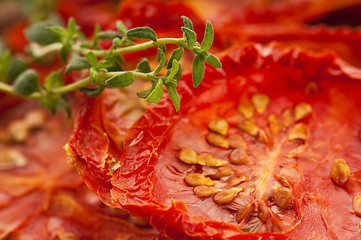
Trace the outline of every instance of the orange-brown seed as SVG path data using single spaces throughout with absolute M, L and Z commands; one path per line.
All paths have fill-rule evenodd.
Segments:
M 233 187 L 238 185 L 244 182 L 249 181 L 250 178 L 245 176 L 239 175 L 238 176 L 234 176 L 230 177 L 227 181 L 228 186 Z
M 227 138 L 226 138 L 222 135 L 215 133 L 212 132 L 207 135 L 207 139 L 208 143 L 212 144 L 212 145 L 221 147 L 227 149 L 229 148 L 229 144 Z
M 312 110 L 312 106 L 310 104 L 302 102 L 302 103 L 297 104 L 294 109 L 294 117 L 295 121 L 298 121 L 306 117 L 311 114 Z
M 226 165 L 227 163 L 226 161 L 219 159 L 213 156 L 212 154 L 208 153 L 202 153 L 198 156 L 202 159 L 206 166 L 213 167 L 218 167 Z
M 16 120 L 12 122 L 11 122 L 8 127 L 7 130 L 12 140 L 16 142 L 23 142 L 28 139 L 29 134 L 29 130 L 27 124 L 22 120 Z
M 222 205 L 227 204 L 231 202 L 237 197 L 238 193 L 242 191 L 244 189 L 242 188 L 233 188 L 231 189 L 223 190 L 219 192 L 216 193 L 213 198 L 214 202 L 220 205 Z
M 217 169 L 216 173 L 208 175 L 211 179 L 218 180 L 222 178 L 223 177 L 229 176 L 230 175 L 234 173 L 234 169 L 230 167 L 225 166 L 221 167 L 217 168 Z
M 210 177 L 205 177 L 205 176 L 199 173 L 189 173 L 184 179 L 186 183 L 190 186 L 194 186 L 192 187 L 203 185 L 212 186 L 215 184 L 212 179 L 208 178 Z
M 333 164 L 331 172 L 331 178 L 334 184 L 337 186 L 341 187 L 345 185 L 347 181 L 351 174 L 349 166 L 347 164 L 344 159 L 337 159 Z
M 286 187 L 284 187 L 278 184 L 276 184 L 274 188 L 273 194 L 275 201 L 276 204 L 280 209 L 285 210 L 289 209 L 291 206 L 293 197 L 292 190 Z
M 193 191 L 195 195 L 202 197 L 208 197 L 216 193 L 217 192 L 221 191 L 221 190 L 211 186 L 200 185 L 202 186 L 197 186 L 193 188 Z
M 245 120 L 241 122 L 238 124 L 238 128 L 242 131 L 247 133 L 253 136 L 256 136 L 259 130 L 258 125 L 257 127 L 256 123 L 254 119 L 248 119 L 250 120 Z
M 194 150 L 190 149 L 186 148 L 188 149 L 183 149 L 180 151 L 178 156 L 181 161 L 188 164 L 196 164 L 205 165 L 205 163 L 203 159 L 199 157 L 199 156 Z
M 240 148 L 245 150 L 247 149 L 247 145 L 243 137 L 239 134 L 231 134 L 233 135 L 229 135 L 228 140 L 230 149 L 231 148 Z
M 308 132 L 307 125 L 303 123 L 299 123 L 294 126 L 294 127 L 290 132 L 288 136 L 288 140 L 290 141 L 297 140 L 302 140 L 306 141 Z
M 230 153 L 229 158 L 230 163 L 237 165 L 241 165 L 248 164 L 250 161 L 249 157 L 245 150 L 238 148 L 236 149 L 235 149 Z
M 247 119 L 251 119 L 253 117 L 255 109 L 253 105 L 249 103 L 241 103 L 238 107 L 238 111 Z
M 252 210 L 252 205 L 251 203 L 247 203 L 247 204 L 241 207 L 240 208 L 237 213 L 236 215 L 236 219 L 238 223 L 239 223 L 245 220 L 246 221 Z
M 46 117 L 44 112 L 40 110 L 31 110 L 25 115 L 24 120 L 25 124 L 31 129 L 39 128 L 43 126 L 46 120 Z
M 294 121 L 293 116 L 292 109 L 289 108 L 284 110 L 282 115 L 283 117 L 283 123 L 285 127 L 287 127 L 291 125 Z
M 266 109 L 269 104 L 270 100 L 268 96 L 264 94 L 256 93 L 251 98 L 251 100 L 256 109 L 258 113 L 263 113 Z
M 266 222 L 270 215 L 270 211 L 267 206 L 263 201 L 259 201 L 258 204 L 258 217 L 262 223 L 265 223 Z
M 275 114 L 270 114 L 268 117 L 268 122 L 270 129 L 273 134 L 276 134 L 282 131 L 282 126 L 277 115 Z
M 24 155 L 17 151 L 17 150 L 10 148 L 6 148 L 8 149 L 4 149 L 0 150 L 0 170 L 9 170 L 25 166 L 27 162 L 27 160 Z
M 358 217 L 361 217 L 361 196 L 356 196 L 354 199 L 353 204 L 353 208 L 355 212 Z
M 222 118 L 218 118 L 220 119 L 216 119 L 209 122 L 208 127 L 210 130 L 216 133 L 218 133 L 222 135 L 226 135 L 228 132 L 229 126 L 228 122 L 224 119 Z
M 286 187 L 290 187 L 291 185 L 286 177 L 279 174 L 276 174 L 275 177 L 276 180 L 284 186 Z

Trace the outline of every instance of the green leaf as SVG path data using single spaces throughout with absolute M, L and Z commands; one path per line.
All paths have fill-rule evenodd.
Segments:
M 201 82 L 203 78 L 204 72 L 204 65 L 203 58 L 201 55 L 197 54 L 194 58 L 193 60 L 192 69 L 193 84 L 195 88 L 198 87 Z
M 166 48 L 165 44 L 162 44 L 158 46 L 158 50 L 159 48 L 163 51 L 163 55 L 166 51 Z M 160 61 L 162 56 L 162 52 L 159 51 L 159 49 L 156 56 L 156 60 L 159 61 Z
M 92 97 L 96 97 L 100 95 L 103 91 L 105 88 L 105 86 L 103 85 L 101 85 L 96 88 L 80 88 L 80 91 L 87 95 L 87 96 Z
M 48 91 L 49 91 L 54 88 L 60 87 L 64 85 L 61 76 L 62 72 L 61 70 L 50 73 L 46 78 L 44 84 L 45 89 Z
M 118 31 L 124 34 L 129 30 L 127 28 L 122 21 L 117 21 L 116 23 L 116 27 Z
M 220 61 L 217 57 L 210 53 L 208 53 L 208 57 L 206 58 L 205 62 L 212 66 L 216 68 L 221 68 L 222 66 L 221 62 Z
M 47 45 L 55 42 L 59 42 L 60 38 L 49 29 L 49 27 L 53 27 L 57 25 L 47 22 L 39 22 L 32 25 L 28 28 L 25 31 L 25 35 L 28 40 L 37 43 L 41 45 Z
M 148 27 L 139 27 L 131 29 L 126 32 L 126 37 L 130 38 L 139 39 L 149 39 L 155 42 L 157 41 L 157 36 L 154 30 Z
M 102 31 L 98 33 L 98 38 L 104 40 L 117 38 L 122 39 L 122 35 L 118 32 L 114 31 Z
M 22 96 L 26 96 L 39 90 L 38 76 L 36 71 L 32 69 L 28 69 L 21 73 L 15 80 L 13 86 L 15 94 L 16 93 Z
M 173 60 L 177 60 L 178 61 L 180 60 L 182 56 L 184 51 L 183 48 L 184 47 L 180 47 L 176 49 L 175 49 L 172 54 L 168 62 L 167 69 L 170 69 L 172 66 Z
M 50 31 L 60 39 L 61 42 L 62 40 L 66 38 L 68 34 L 66 30 L 62 27 L 58 25 L 52 25 L 54 26 L 49 26 L 46 28 Z
M 137 93 L 137 95 L 139 98 L 143 98 L 146 99 L 152 91 L 154 88 L 150 88 L 152 89 L 149 89 L 145 91 Z
M 184 27 L 181 27 L 181 28 L 185 35 L 187 43 L 187 47 L 190 49 L 194 49 L 193 48 L 197 41 L 196 33 L 192 30 L 188 28 Z
M 185 16 L 180 17 L 183 19 L 184 27 L 189 28 L 187 29 L 193 30 L 193 24 L 191 20 L 187 17 Z
M 169 73 L 168 80 L 172 80 L 177 73 L 178 73 L 179 67 L 179 62 L 175 59 L 173 59 L 173 62 L 172 67 L 169 71 Z
M 201 44 L 201 50 L 206 51 L 210 49 L 213 43 L 214 35 L 214 31 L 212 25 L 209 21 L 207 21 L 205 31 L 203 40 Z
M 173 80 L 176 80 L 176 82 L 179 82 L 180 78 L 181 80 L 182 74 L 182 70 L 181 65 L 178 61 L 179 65 L 179 69 L 177 73 L 173 78 Z
M 146 58 L 142 58 L 140 62 L 138 64 L 136 68 L 137 73 L 138 72 L 147 73 L 151 72 L 151 68 L 149 62 L 150 61 Z
M 66 67 L 65 72 L 66 76 L 67 75 L 69 71 L 79 71 L 85 69 L 89 69 L 91 66 L 87 59 L 83 57 L 79 57 L 71 60 Z
M 70 17 L 68 21 L 68 34 L 69 36 L 73 36 L 77 31 L 77 25 L 75 19 L 72 17 Z
M 126 87 L 130 85 L 134 82 L 134 76 L 132 72 L 125 72 L 118 75 L 114 76 L 110 78 L 105 81 L 105 85 L 108 87 L 114 88 L 119 87 Z
M 153 74 L 154 76 L 158 74 L 164 66 L 165 64 L 165 55 L 162 49 L 160 48 L 158 48 L 158 53 L 160 57 L 160 62 L 156 69 L 154 70 Z
M 88 62 L 92 67 L 96 68 L 98 64 L 98 62 L 97 58 L 93 52 L 91 51 L 86 53 L 85 52 L 85 56 Z
M 158 79 L 158 81 L 156 85 L 149 95 L 146 99 L 147 102 L 152 103 L 158 103 L 161 99 L 163 95 L 163 89 L 162 84 L 163 86 L 163 81 L 160 79 Z
M 180 98 L 178 93 L 175 87 L 168 85 L 166 85 L 166 88 L 168 93 L 175 108 L 178 113 L 180 106 Z
M 29 66 L 29 64 L 25 62 L 25 60 L 20 57 L 15 57 L 11 59 L 7 67 L 6 72 L 6 78 L 7 82 L 13 82 L 19 75 L 21 73 L 26 70 Z
M 110 55 L 106 57 L 99 61 L 97 68 L 102 68 L 107 70 L 108 71 L 122 71 L 124 70 L 122 66 L 119 63 L 119 55 Z
M 60 50 L 60 55 L 63 62 L 66 63 L 67 61 L 68 54 L 71 48 L 71 44 L 69 43 L 65 43 L 67 44 L 64 44 L 62 48 Z

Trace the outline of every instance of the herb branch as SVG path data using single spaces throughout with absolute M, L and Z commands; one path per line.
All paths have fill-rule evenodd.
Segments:
M 158 38 L 154 30 L 148 27 L 142 27 L 127 29 L 121 21 L 116 22 L 117 31 L 101 31 L 100 27 L 96 25 L 92 39 L 88 41 L 80 31 L 74 19 L 69 19 L 67 27 L 45 22 L 36 23 L 28 28 L 25 33 L 30 42 L 29 51 L 30 55 L 26 61 L 16 59 L 10 62 L 8 53 L 0 55 L 0 62 L 3 66 L 0 72 L 0 91 L 30 99 L 39 99 L 43 105 L 55 113 L 57 109 L 64 108 L 69 112 L 69 108 L 67 103 L 66 94 L 79 89 L 89 96 L 96 97 L 106 88 L 126 87 L 132 84 L 136 78 L 147 79 L 152 85 L 151 89 L 138 93 L 138 97 L 143 98 L 149 103 L 158 103 L 164 94 L 163 84 L 178 112 L 180 105 L 180 101 L 177 89 L 177 84 L 182 75 L 180 60 L 185 49 L 192 51 L 195 55 L 192 66 L 194 88 L 200 85 L 204 72 L 204 62 L 219 69 L 222 63 L 208 51 L 213 43 L 214 33 L 211 23 L 207 21 L 204 37 L 202 43 L 198 43 L 196 34 L 193 29 L 193 25 L 190 19 L 183 16 L 184 27 L 182 27 L 183 37 L 179 38 Z M 46 78 L 44 84 L 40 86 L 37 71 L 28 68 L 29 62 L 36 61 L 50 56 L 55 53 L 59 53 L 64 63 L 63 68 L 49 74 Z M 152 72 L 148 58 L 143 58 L 134 70 L 125 70 L 122 65 L 124 61 L 122 54 L 142 51 L 154 47 L 158 47 L 157 59 L 160 63 Z M 67 74 L 72 71 L 78 71 L 89 69 L 89 76 L 81 80 L 65 85 L 61 73 Z M 173 44 L 178 46 L 172 53 L 167 63 L 165 53 L 167 44 Z M 99 40 L 113 40 L 110 49 L 101 49 Z M 165 75 L 158 75 L 164 67 L 168 70 Z M 136 39 L 149 40 L 141 43 L 135 43 Z M 9 76 L 12 76 L 15 80 L 9 83 Z M 6 65 L 8 71 L 4 71 Z

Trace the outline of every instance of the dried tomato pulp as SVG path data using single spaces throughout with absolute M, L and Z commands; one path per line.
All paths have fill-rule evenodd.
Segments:
M 128 132 L 119 167 L 111 179 L 111 198 L 120 206 L 135 214 L 149 219 L 152 225 L 172 239 L 286 239 L 290 238 L 305 239 L 356 239 L 359 235 L 360 212 L 357 195 L 360 191 L 360 160 L 361 155 L 360 140 L 361 112 L 360 108 L 361 72 L 343 65 L 332 55 L 316 55 L 293 48 L 281 48 L 274 46 L 247 45 L 229 50 L 222 59 L 223 70 L 207 69 L 204 81 L 198 89 L 192 88 L 189 74 L 181 83 L 181 109 L 178 114 L 172 109 L 170 100 L 166 99 L 151 107 Z M 106 147 L 98 146 L 97 151 L 106 151 L 111 157 L 115 149 L 108 145 Z

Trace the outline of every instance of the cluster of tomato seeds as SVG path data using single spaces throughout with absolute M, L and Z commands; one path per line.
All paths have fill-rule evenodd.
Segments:
M 294 220 L 285 225 L 295 224 L 299 217 L 294 204 L 293 188 L 297 184 L 300 174 L 296 163 L 281 164 L 276 161 L 274 166 L 262 166 L 264 163 L 258 161 L 256 154 L 248 149 L 247 142 L 251 140 L 264 149 L 270 159 L 275 158 L 272 152 L 278 150 L 271 150 L 283 144 L 275 141 L 277 134 L 284 132 L 287 142 L 296 142 L 295 146 L 300 147 L 307 141 L 308 133 L 307 119 L 312 113 L 312 106 L 302 101 L 293 107 L 285 109 L 280 113 L 270 113 L 266 111 L 271 102 L 270 98 L 266 94 L 256 93 L 250 97 L 249 101 L 242 102 L 237 106 L 238 118 L 236 124 L 229 123 L 226 118 L 218 117 L 208 122 L 207 127 L 209 132 L 206 136 L 206 140 L 211 147 L 229 151 L 227 159 L 220 159 L 208 152 L 196 151 L 189 148 L 181 149 L 178 154 L 178 159 L 191 167 L 184 178 L 184 182 L 192 188 L 194 195 L 203 199 L 211 198 L 214 203 L 232 212 L 236 221 L 243 230 L 255 232 L 270 229 L 274 231 L 281 230 L 286 226 L 279 226 L 265 227 L 273 224 L 273 220 L 285 217 L 288 213 Z M 335 183 L 347 181 L 349 172 L 345 171 L 342 164 L 338 164 L 332 171 L 331 178 Z M 258 123 L 258 119 L 267 119 L 266 127 L 261 127 Z M 255 172 L 247 171 L 247 167 L 262 169 Z M 293 159 L 292 150 L 286 158 Z M 265 184 L 271 186 L 271 190 L 266 190 Z M 267 177 L 272 174 L 271 180 Z

